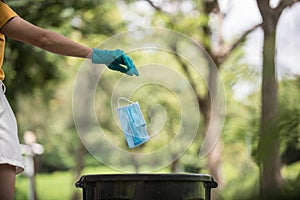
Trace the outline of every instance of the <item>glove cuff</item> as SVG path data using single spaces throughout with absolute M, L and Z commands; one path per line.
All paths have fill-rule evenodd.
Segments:
M 103 59 L 98 55 L 100 55 L 102 50 L 95 48 L 93 48 L 92 53 L 91 59 L 93 64 L 104 64 Z

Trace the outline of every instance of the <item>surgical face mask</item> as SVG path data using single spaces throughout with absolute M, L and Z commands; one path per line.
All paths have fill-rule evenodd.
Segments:
M 150 137 L 147 132 L 146 127 L 146 123 L 144 119 L 143 115 L 140 109 L 138 102 L 133 102 L 121 96 L 118 100 L 118 107 L 116 108 L 121 126 L 122 130 L 124 134 L 129 147 L 129 148 L 133 148 L 140 145 L 144 143 L 150 139 Z M 125 100 L 129 102 L 130 104 L 126 106 L 120 106 L 120 100 Z

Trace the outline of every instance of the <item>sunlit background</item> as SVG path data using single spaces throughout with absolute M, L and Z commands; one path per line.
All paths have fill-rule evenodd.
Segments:
M 183 62 L 174 55 L 157 52 L 148 53 L 138 52 L 130 54 L 139 69 L 141 63 L 152 63 L 174 66 L 190 83 L 198 99 L 200 121 L 197 135 L 193 143 L 180 158 L 173 159 L 172 163 L 151 173 L 203 173 L 213 175 L 219 185 L 214 194 L 214 199 L 246 199 L 259 193 L 259 170 L 257 158 L 261 108 L 261 86 L 263 33 L 261 28 L 255 28 L 246 35 L 243 34 L 262 21 L 255 0 L 219 0 L 219 9 L 209 9 L 208 1 L 196 0 L 151 0 L 131 1 L 127 0 L 7 0 L 6 2 L 23 18 L 39 26 L 56 31 L 90 47 L 97 47 L 116 34 L 131 31 L 138 28 L 151 27 L 167 28 L 184 34 L 203 47 L 216 63 L 224 89 L 226 109 L 224 125 L 217 121 L 214 127 L 222 127 L 222 133 L 218 143 L 214 146 L 213 156 L 206 155 L 202 158 L 199 154 L 204 136 L 208 129 L 210 115 L 216 114 L 209 111 L 210 95 L 207 88 L 214 87 L 212 82 L 205 82 L 206 77 L 201 77 L 190 64 Z M 7 39 L 4 68 L 6 75 L 5 83 L 7 88 L 6 94 L 15 112 L 18 122 L 20 142 L 24 144 L 24 133 L 31 130 L 36 136 L 36 142 L 44 147 L 43 154 L 34 156 L 35 168 L 35 194 L 38 199 L 46 200 L 61 199 L 81 199 L 81 190 L 74 185 L 81 175 L 89 174 L 120 173 L 119 167 L 111 168 L 87 151 L 82 143 L 74 124 L 72 108 L 73 91 L 77 76 L 84 59 L 61 57 L 21 43 Z M 299 55 L 300 43 L 299 35 L 300 31 L 300 4 L 296 3 L 291 7 L 284 10 L 277 26 L 276 60 L 279 94 L 279 118 L 278 127 L 280 138 L 281 173 L 284 185 L 283 190 L 286 195 L 296 193 L 300 182 L 300 59 Z M 158 85 L 149 85 L 130 94 L 133 100 L 139 101 L 147 123 L 157 123 L 163 140 L 155 138 L 147 144 L 133 151 L 142 151 L 159 149 L 169 142 L 180 127 L 180 104 L 172 92 Z M 115 86 L 111 84 L 121 78 L 121 74 L 106 70 L 107 75 L 102 78 L 96 91 L 95 106 L 97 117 L 103 128 L 108 131 L 110 140 L 125 149 L 126 142 L 112 113 L 112 92 Z M 21 200 L 28 199 L 30 195 L 30 182 L 25 172 L 17 177 L 15 199 Z M 124 171 L 143 171 L 146 167 L 134 160 L 125 163 Z M 271 6 L 276 7 L 280 1 L 271 1 Z M 149 111 L 153 105 L 159 105 L 156 110 Z M 230 49 L 236 41 L 240 41 L 235 48 Z M 100 151 L 104 157 L 111 154 Z M 151 164 L 146 169 L 151 172 Z M 119 160 L 119 157 L 109 158 Z M 164 121 L 166 114 L 168 120 Z

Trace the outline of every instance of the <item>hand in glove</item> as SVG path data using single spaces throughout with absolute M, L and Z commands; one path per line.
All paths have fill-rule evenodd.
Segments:
M 102 50 L 95 48 L 94 47 L 92 54 L 92 63 L 97 64 L 103 64 L 107 65 L 109 69 L 119 71 L 126 74 L 132 76 L 134 73 L 137 77 L 139 75 L 138 71 L 133 63 L 133 62 L 123 51 L 119 49 L 113 50 Z

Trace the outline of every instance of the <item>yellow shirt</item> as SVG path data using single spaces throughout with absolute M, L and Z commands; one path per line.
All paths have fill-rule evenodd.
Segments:
M 18 15 L 6 4 L 1 1 L 0 2 L 0 29 L 12 18 L 16 16 Z M 3 61 L 4 57 L 5 41 L 5 37 L 4 35 L 0 33 L 0 80 L 4 80 L 5 76 L 4 72 L 2 69 Z

